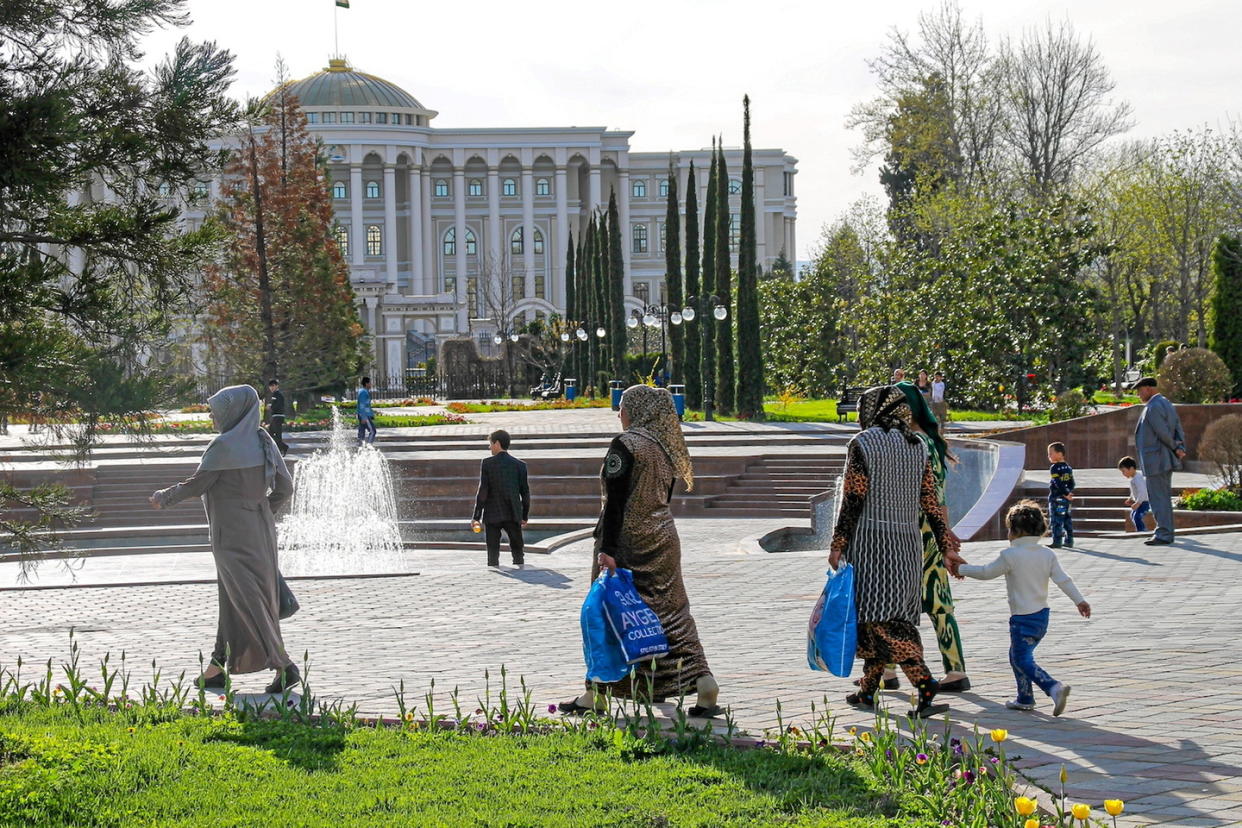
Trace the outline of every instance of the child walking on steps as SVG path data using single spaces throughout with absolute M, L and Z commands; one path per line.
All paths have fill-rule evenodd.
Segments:
M 1054 701 L 1053 716 L 1063 714 L 1071 687 L 1054 679 L 1035 662 L 1034 650 L 1046 634 L 1049 621 L 1048 584 L 1051 579 L 1075 604 L 1083 618 L 1091 618 L 1091 608 L 1070 577 L 1061 567 L 1053 550 L 1040 544 L 1039 540 L 1047 531 L 1047 522 L 1038 502 L 1025 500 L 1012 507 L 1005 517 L 1011 545 L 988 565 L 961 564 L 957 569 L 958 576 L 984 580 L 1005 576 L 1011 615 L 1009 622 L 1011 643 L 1009 657 L 1017 685 L 1017 697 L 1006 705 L 1008 709 L 1029 711 L 1036 708 L 1032 685 L 1037 685 Z

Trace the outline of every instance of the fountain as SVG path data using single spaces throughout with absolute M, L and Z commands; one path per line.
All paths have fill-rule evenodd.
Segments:
M 402 574 L 407 572 L 398 524 L 394 488 L 387 460 L 382 453 L 369 444 L 356 445 L 353 434 L 344 425 L 338 408 L 333 407 L 333 423 L 327 450 L 318 450 L 295 465 L 293 506 L 278 528 L 281 571 L 286 575 Z

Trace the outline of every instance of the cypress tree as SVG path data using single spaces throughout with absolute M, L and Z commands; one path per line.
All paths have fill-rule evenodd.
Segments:
M 716 237 L 714 245 L 715 259 L 715 292 L 729 312 L 725 319 L 716 322 L 716 335 L 715 339 L 717 368 L 716 395 L 716 406 L 719 413 L 725 415 L 733 413 L 736 401 L 734 339 L 733 333 L 734 311 L 732 300 L 732 281 L 729 236 L 730 229 L 729 182 L 727 163 L 721 140 L 718 150 L 715 223 Z
M 752 153 L 750 131 L 749 97 L 744 95 L 744 137 L 737 295 L 737 342 L 738 364 L 737 407 L 740 418 L 760 420 L 764 417 L 763 401 L 764 371 L 761 346 L 758 298 L 758 275 Z
M 686 298 L 698 298 L 701 294 L 700 276 L 697 192 L 694 164 L 692 159 L 688 172 L 685 214 L 686 231 L 685 284 Z M 704 323 L 700 320 L 695 323 L 683 323 L 684 343 L 684 367 L 682 371 L 682 379 L 686 387 L 687 406 L 693 410 L 702 406 L 700 327 Z
M 608 372 L 610 338 L 607 334 L 602 338 L 596 336 L 595 330 L 602 327 L 606 332 L 610 330 L 609 321 L 608 248 L 607 215 L 601 211 L 597 217 L 593 247 L 594 255 L 596 310 L 591 336 L 596 340 L 597 346 L 596 376 L 592 379 L 598 384 L 599 374 Z M 606 392 L 606 385 L 601 388 Z
M 573 241 L 572 228 L 568 233 L 566 256 L 565 283 L 565 311 L 562 323 L 565 330 L 569 331 L 572 338 L 576 296 L 575 273 L 575 246 Z M 576 377 L 576 368 L 571 357 L 568 369 Z M 572 355 L 576 350 L 572 344 L 573 340 L 571 338 L 570 351 Z
M 700 308 L 699 324 L 703 326 L 700 333 L 702 350 L 700 367 L 704 407 L 710 401 L 714 406 L 716 373 L 715 364 L 715 323 L 712 316 L 713 308 L 710 298 L 715 292 L 715 217 L 717 206 L 716 190 L 718 182 L 716 144 L 713 135 L 711 162 L 706 193 L 705 213 L 703 229 L 703 251 L 701 277 L 702 285 L 701 294 L 703 301 Z
M 1215 244 L 1212 257 L 1213 286 L 1209 309 L 1209 347 L 1224 361 L 1234 380 L 1234 396 L 1242 386 L 1242 237 L 1235 235 L 1221 235 Z
M 615 190 L 611 189 L 608 210 L 608 285 L 609 315 L 608 319 L 609 343 L 614 379 L 623 379 L 626 374 L 625 358 L 627 349 L 627 343 L 625 322 L 624 261 L 619 213 Z
M 673 162 L 670 156 L 668 179 L 668 194 L 665 227 L 665 243 L 667 302 L 669 315 L 674 310 L 680 310 L 683 305 L 683 290 L 681 260 L 680 219 L 677 182 Z M 669 377 L 684 382 L 684 346 L 683 329 L 681 325 L 673 325 L 667 321 L 671 362 Z
M 582 309 L 583 313 L 581 323 L 588 335 L 586 343 L 586 363 L 583 367 L 587 376 L 586 385 L 592 389 L 592 397 L 596 394 L 596 380 L 592 367 L 599 364 L 599 341 L 593 333 L 598 323 L 599 303 L 596 274 L 596 216 L 592 215 L 589 220 L 584 246 L 584 261 L 581 266 L 584 271 L 584 285 L 586 289 Z
M 572 320 L 574 327 L 570 334 L 576 337 L 576 328 L 585 326 L 586 309 L 588 305 L 590 294 L 587 276 L 589 271 L 585 254 L 585 242 L 587 234 L 583 232 L 579 236 L 576 253 L 575 282 L 575 314 Z M 575 338 L 573 347 L 575 358 L 575 376 L 578 380 L 579 393 L 585 393 L 588 382 L 584 345 Z

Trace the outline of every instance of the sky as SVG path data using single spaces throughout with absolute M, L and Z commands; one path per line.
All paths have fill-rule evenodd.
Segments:
M 832 0 L 641 0 L 608 4 L 568 0 L 475 0 L 465 3 L 424 3 L 407 0 L 351 0 L 351 8 L 335 10 L 333 0 L 190 0 L 187 7 L 193 22 L 187 29 L 156 31 L 145 40 L 149 63 L 155 63 L 183 34 L 195 40 L 215 40 L 236 54 L 236 96 L 261 95 L 273 87 L 278 54 L 296 79 L 324 68 L 334 49 L 334 10 L 339 22 L 339 47 L 355 68 L 397 83 L 438 114 L 434 127 L 602 126 L 635 131 L 630 147 L 637 152 L 703 147 L 719 132 L 728 145 L 741 145 L 743 93 L 751 96 L 753 145 L 781 148 L 797 158 L 798 260 L 810 258 L 824 228 L 861 197 L 883 198 L 874 167 L 856 173 L 851 152 L 861 137 L 845 125 L 851 107 L 876 95 L 875 79 L 868 67 L 892 30 L 915 31 L 919 12 L 935 10 L 939 0 L 877 0 L 843 3 Z M 981 19 L 990 37 L 1017 36 L 1026 28 L 1066 19 L 1095 42 L 1116 83 L 1115 96 L 1132 104 L 1135 123 L 1127 138 L 1151 137 L 1177 129 L 1222 124 L 1241 113 L 1242 54 L 1235 35 L 1242 27 L 1242 5 L 1232 0 L 1099 0 L 1004 2 L 961 1 L 967 19 Z

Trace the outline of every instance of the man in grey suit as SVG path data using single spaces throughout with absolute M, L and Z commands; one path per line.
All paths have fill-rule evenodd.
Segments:
M 1182 468 L 1181 460 L 1186 456 L 1184 435 L 1180 420 L 1172 403 L 1157 391 L 1157 380 L 1151 377 L 1144 377 L 1137 382 L 1135 388 L 1144 406 L 1136 427 L 1135 438 L 1139 462 L 1148 485 L 1149 501 L 1157 526 L 1153 537 L 1145 541 L 1146 545 L 1167 545 L 1173 543 L 1174 531 L 1172 500 L 1172 472 Z
M 499 566 L 500 535 L 503 529 L 507 536 L 514 566 L 524 566 L 524 544 L 522 528 L 527 525 L 530 508 L 530 497 L 526 464 L 508 453 L 512 438 L 505 430 L 497 430 L 489 436 L 491 455 L 481 462 L 480 480 L 472 522 L 473 531 L 485 530 L 488 566 L 494 568 Z

